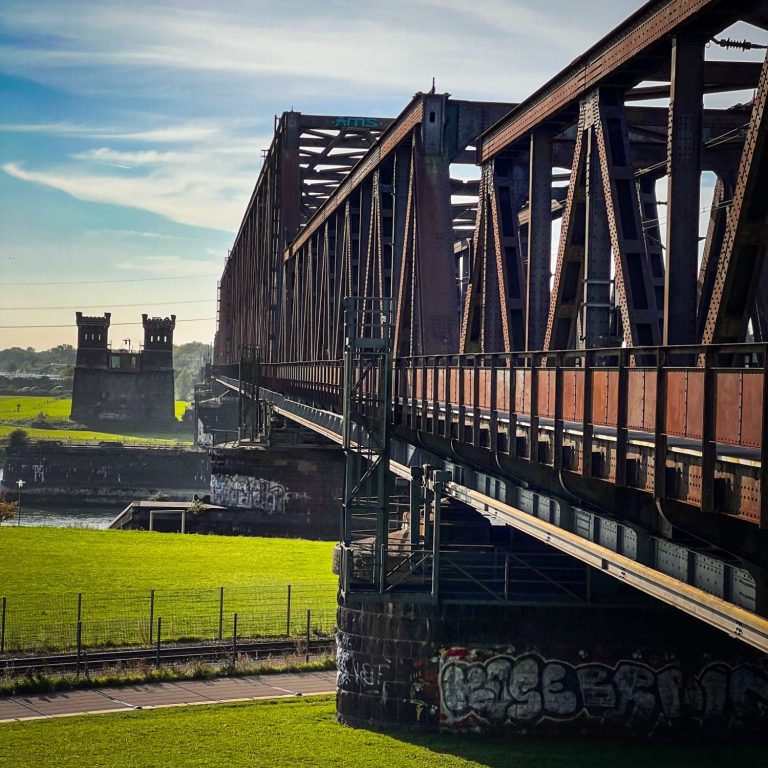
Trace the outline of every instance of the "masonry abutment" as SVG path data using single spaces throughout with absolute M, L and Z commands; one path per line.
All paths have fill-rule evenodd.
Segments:
M 763 655 L 671 608 L 510 606 L 406 603 L 356 603 L 340 599 L 338 611 L 337 659 L 338 671 L 337 717 L 350 726 L 519 734 L 541 737 L 721 738 L 733 735 L 762 742 L 765 738 L 768 673 Z

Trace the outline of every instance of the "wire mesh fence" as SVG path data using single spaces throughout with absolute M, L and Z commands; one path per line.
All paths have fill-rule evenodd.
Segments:
M 227 587 L 180 590 L 155 590 L 126 592 L 32 595 L 0 598 L 0 654 L 55 650 L 75 650 L 78 644 L 78 625 L 80 629 L 82 647 L 102 647 L 152 644 L 156 639 L 158 619 L 162 620 L 162 642 L 227 640 L 233 636 L 233 615 L 237 613 L 237 633 L 240 638 L 291 637 L 306 634 L 307 611 L 311 612 L 311 633 L 318 636 L 331 634 L 336 624 L 336 586 L 320 584 L 287 584 L 283 585 L 242 585 Z

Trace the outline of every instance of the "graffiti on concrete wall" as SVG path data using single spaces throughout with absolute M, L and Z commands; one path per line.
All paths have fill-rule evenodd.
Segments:
M 471 661 L 465 649 L 452 649 L 441 659 L 439 678 L 441 720 L 444 725 L 457 727 L 474 724 L 527 726 L 545 719 L 564 720 L 586 717 L 626 724 L 636 722 L 654 723 L 686 717 L 707 721 L 725 720 L 743 725 L 757 724 L 768 718 L 768 672 L 752 665 L 729 666 L 723 663 L 710 663 L 694 675 L 684 674 L 678 664 L 655 668 L 634 660 L 619 661 L 615 666 L 593 663 L 576 665 L 531 654 L 518 656 L 494 655 L 481 661 Z
M 305 500 L 309 498 L 306 492 L 291 492 L 280 482 L 248 476 L 236 475 L 211 475 L 211 493 L 212 503 L 229 507 L 251 509 L 261 509 L 271 514 L 284 513 L 289 502 L 299 500 Z
M 337 686 L 341 689 L 358 691 L 362 693 L 377 694 L 383 693 L 384 688 L 391 678 L 392 666 L 390 659 L 381 658 L 378 662 L 358 659 L 350 650 L 343 648 L 337 638 Z

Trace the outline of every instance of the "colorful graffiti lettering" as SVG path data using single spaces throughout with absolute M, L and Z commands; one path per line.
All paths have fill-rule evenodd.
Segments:
M 707 721 L 728 719 L 744 725 L 768 719 L 768 672 L 751 664 L 731 667 L 723 663 L 710 663 L 694 676 L 683 674 L 678 664 L 672 664 L 656 669 L 636 661 L 620 661 L 615 666 L 593 663 L 577 665 L 529 654 L 516 657 L 498 654 L 480 662 L 467 661 L 454 654 L 445 656 L 441 661 L 439 680 L 441 712 L 441 722 L 449 727 L 478 722 L 490 725 L 531 725 L 544 719 L 564 720 L 584 717 L 624 723 L 668 721 L 685 716 Z

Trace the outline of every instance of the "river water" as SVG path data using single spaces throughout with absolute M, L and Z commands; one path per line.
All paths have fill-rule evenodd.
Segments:
M 28 526 L 71 527 L 98 528 L 103 529 L 108 527 L 110 523 L 127 505 L 118 504 L 106 505 L 89 505 L 63 504 L 40 507 L 32 503 L 26 504 L 22 489 L 21 504 L 21 514 L 15 519 L 4 524 L 5 527 L 18 525 Z M 8 494 L 9 500 L 17 500 L 18 495 L 11 490 Z M 0 467 L 0 479 L 2 479 L 2 467 Z
M 20 518 L 4 524 L 4 526 L 14 525 L 29 526 L 76 527 L 106 529 L 110 523 L 123 509 L 122 505 L 105 507 L 91 506 L 63 505 L 50 506 L 45 508 L 26 506 L 22 498 L 22 506 Z

